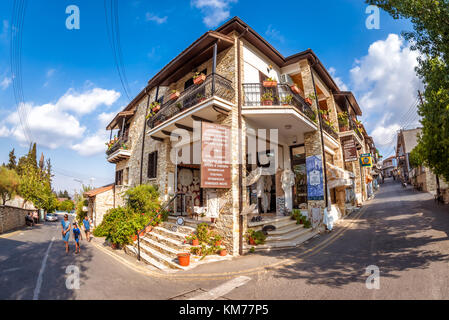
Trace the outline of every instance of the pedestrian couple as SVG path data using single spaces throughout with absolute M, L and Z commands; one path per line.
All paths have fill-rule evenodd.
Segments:
M 72 230 L 73 236 L 75 240 L 75 253 L 80 253 L 80 245 L 79 243 L 80 237 L 82 241 L 82 235 L 77 223 L 75 221 L 73 224 L 73 231 L 70 222 L 68 218 L 68 214 L 65 214 L 64 217 L 63 221 L 61 222 L 62 230 L 62 238 L 65 244 L 67 254 L 69 251 L 69 243 L 68 243 L 70 235 L 70 231 Z M 87 216 L 83 219 L 84 228 L 85 227 L 86 238 L 90 243 L 90 224 L 88 219 Z

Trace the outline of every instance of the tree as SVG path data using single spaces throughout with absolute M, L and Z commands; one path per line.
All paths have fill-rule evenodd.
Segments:
M 9 162 L 7 166 L 6 166 L 7 168 L 12 170 L 16 170 L 17 164 L 16 162 L 15 149 L 12 149 L 9 154 Z
M 26 164 L 21 168 L 27 173 L 20 175 L 18 190 L 19 195 L 23 198 L 23 203 L 22 207 L 25 207 L 25 204 L 30 201 L 34 202 L 38 197 L 40 190 L 41 185 L 40 184 L 40 176 L 37 170 L 29 164 Z
M 414 32 L 403 32 L 406 39 L 411 41 L 412 49 L 420 51 L 419 65 L 416 71 L 425 84 L 424 100 L 419 109 L 419 113 L 422 118 L 421 122 L 423 127 L 422 134 L 419 140 L 419 148 L 415 151 L 414 156 L 417 160 L 421 160 L 437 175 L 441 175 L 449 182 L 449 167 L 448 163 L 449 155 L 449 4 L 447 0 L 436 1 L 432 0 L 367 0 L 367 3 L 376 5 L 390 13 L 396 19 L 404 18 L 412 21 Z
M 6 167 L 0 167 L 0 195 L 2 199 L 2 204 L 5 205 L 7 201 L 13 199 L 17 192 L 18 187 L 19 183 L 19 178 L 16 172 L 13 170 Z

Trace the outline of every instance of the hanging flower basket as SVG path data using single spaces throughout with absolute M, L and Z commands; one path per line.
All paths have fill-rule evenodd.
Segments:
M 206 75 L 202 74 L 197 74 L 193 77 L 194 83 L 195 85 L 199 85 L 203 83 L 206 79 Z
M 263 86 L 266 87 L 276 87 L 277 85 L 277 81 L 276 81 L 272 79 L 268 79 L 265 81 L 263 81 Z

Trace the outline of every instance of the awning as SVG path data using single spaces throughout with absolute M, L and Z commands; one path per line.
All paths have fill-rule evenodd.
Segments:
M 119 112 L 116 116 L 107 127 L 106 129 L 109 130 L 119 129 L 122 124 L 123 118 L 125 118 L 125 121 L 134 116 L 136 110 L 134 109 L 130 111 L 125 111 Z
M 328 163 L 326 164 L 327 168 L 327 180 L 328 188 L 331 189 L 339 187 L 349 187 L 353 185 L 353 181 L 351 180 L 355 179 L 355 175 L 351 172 L 345 170 Z

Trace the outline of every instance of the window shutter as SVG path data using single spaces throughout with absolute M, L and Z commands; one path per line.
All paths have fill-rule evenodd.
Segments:
M 149 179 L 153 179 L 157 177 L 157 163 L 158 153 L 156 152 L 154 152 L 149 154 L 148 163 L 148 177 Z

